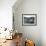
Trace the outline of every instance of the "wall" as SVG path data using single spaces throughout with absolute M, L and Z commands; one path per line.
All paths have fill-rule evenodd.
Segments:
M 41 37 L 42 39 L 41 38 L 42 42 L 42 46 L 46 46 L 46 0 L 42 0 L 41 3 Z
M 23 37 L 26 39 L 27 38 L 28 39 L 34 40 L 35 44 L 36 44 L 36 46 L 41 46 L 41 1 L 40 0 L 22 0 L 22 2 L 18 4 L 18 3 L 15 3 L 15 5 L 13 7 L 14 20 L 15 21 L 14 24 L 15 24 L 15 32 L 17 30 L 18 32 L 22 32 L 23 33 Z M 22 26 L 22 14 L 37 14 L 37 26 Z M 21 0 L 20 0 L 21 1 Z M 19 1 L 18 2 L 19 2 Z
M 10 29 L 12 29 L 12 8 L 13 4 L 17 1 L 15 0 L 0 0 L 0 27 L 6 27 Z

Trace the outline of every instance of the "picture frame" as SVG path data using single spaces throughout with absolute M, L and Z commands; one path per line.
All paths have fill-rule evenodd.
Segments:
M 37 14 L 22 14 L 22 26 L 36 26 L 37 24 Z

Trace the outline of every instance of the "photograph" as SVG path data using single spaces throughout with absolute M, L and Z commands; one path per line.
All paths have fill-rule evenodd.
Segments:
M 33 26 L 37 25 L 37 14 L 22 14 L 22 25 L 29 26 Z
M 0 0 L 0 46 L 46 46 L 46 0 Z

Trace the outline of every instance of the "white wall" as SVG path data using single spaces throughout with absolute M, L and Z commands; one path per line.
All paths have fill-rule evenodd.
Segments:
M 39 0 L 22 0 L 22 1 L 18 6 L 18 3 L 17 3 L 13 6 L 13 10 L 15 22 L 14 21 L 15 25 L 15 30 L 18 30 L 18 32 L 22 32 L 25 39 L 27 37 L 29 39 L 31 39 L 35 41 L 36 46 L 41 46 L 41 1 Z M 37 14 L 37 26 L 22 26 L 22 14 Z M 16 7 L 16 5 L 17 5 L 17 6 Z
M 42 42 L 42 46 L 46 46 L 46 0 L 42 0 L 41 3 L 41 34 Z
M 12 7 L 16 1 L 17 0 L 0 0 L 0 27 L 6 27 L 10 29 L 12 28 Z

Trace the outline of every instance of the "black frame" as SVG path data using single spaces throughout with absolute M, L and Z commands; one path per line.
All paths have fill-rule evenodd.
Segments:
M 37 14 L 22 14 L 22 26 L 36 26 L 37 24 Z M 34 19 L 36 20 L 32 20 L 36 22 L 33 24 L 26 24 L 28 25 L 24 24 L 24 16 L 31 16 L 30 19 L 31 17 L 33 18 L 36 18 Z M 33 17 L 32 16 L 34 16 L 36 17 Z

